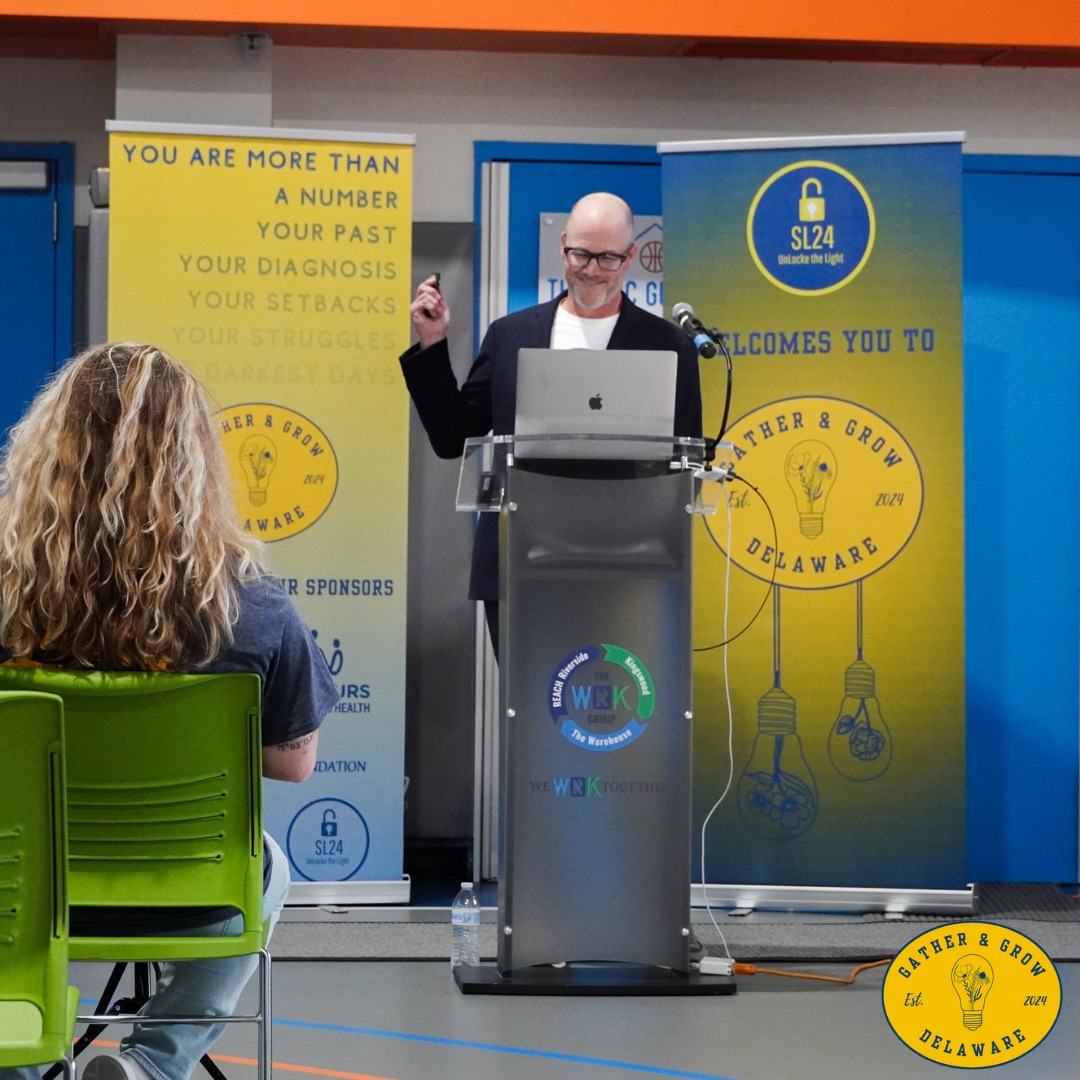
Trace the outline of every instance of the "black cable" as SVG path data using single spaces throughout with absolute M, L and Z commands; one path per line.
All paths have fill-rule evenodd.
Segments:
M 727 382 L 724 407 L 721 423 L 716 440 L 716 445 L 720 444 L 727 429 L 731 400 L 733 380 L 733 368 L 731 356 L 722 335 L 718 329 L 714 328 L 710 331 L 710 335 L 721 351 L 726 361 L 727 373 Z
M 775 587 L 777 568 L 774 560 L 772 575 L 762 600 L 748 622 L 735 634 L 723 641 L 707 646 L 693 648 L 692 652 L 707 652 L 726 646 L 747 632 L 760 615 Z M 730 471 L 727 479 L 734 479 L 745 484 L 760 498 L 769 516 L 772 526 L 774 541 L 773 549 L 778 551 L 778 527 L 770 506 L 757 487 L 742 477 Z M 712 532 L 707 518 L 702 518 L 706 530 L 714 545 L 730 559 L 731 553 L 725 552 Z

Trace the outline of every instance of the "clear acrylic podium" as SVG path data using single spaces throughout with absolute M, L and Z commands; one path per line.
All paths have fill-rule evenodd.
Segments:
M 691 527 L 694 514 L 711 512 L 699 499 L 702 440 L 621 436 L 497 436 L 467 441 L 456 504 L 461 511 L 499 513 L 500 609 L 500 819 L 497 963 L 454 969 L 463 992 L 635 994 L 734 993 L 734 979 L 696 976 L 688 957 L 691 855 Z

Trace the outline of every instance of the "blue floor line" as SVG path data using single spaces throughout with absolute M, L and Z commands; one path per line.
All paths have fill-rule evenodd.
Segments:
M 625 1062 L 516 1047 L 459 1040 L 400 1032 L 394 1032 L 297 1020 L 274 1019 L 274 1025 L 409 1041 L 541 1058 L 563 1062 L 621 1069 L 689 1080 L 734 1080 L 729 1077 Z

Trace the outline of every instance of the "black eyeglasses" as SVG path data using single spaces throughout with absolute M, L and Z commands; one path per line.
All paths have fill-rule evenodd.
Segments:
M 595 253 L 582 248 L 572 247 L 563 247 L 563 253 L 570 265 L 577 269 L 585 269 L 592 260 L 596 260 L 598 266 L 601 270 L 612 271 L 620 269 L 626 261 L 630 252 L 625 253 L 605 252 Z

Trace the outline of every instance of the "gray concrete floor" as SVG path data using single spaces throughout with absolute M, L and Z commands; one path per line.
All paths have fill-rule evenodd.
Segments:
M 919 1080 L 950 1075 L 945 1067 L 922 1059 L 897 1040 L 880 1005 L 884 967 L 863 973 L 852 986 L 840 986 L 762 975 L 741 977 L 736 996 L 699 998 L 505 997 L 460 994 L 445 962 L 407 961 L 332 962 L 280 961 L 274 964 L 274 1080 L 372 1080 L 643 1080 L 648 1077 L 690 1080 Z M 1063 1004 L 1056 1026 L 1042 1043 L 1024 1057 L 991 1070 L 994 1080 L 1076 1080 L 1080 1075 L 1080 963 L 1058 963 Z M 249 1060 L 254 1054 L 252 1029 L 234 1024 L 218 1044 L 214 1054 Z M 853 964 L 777 964 L 785 969 L 847 976 Z M 254 1067 L 243 1062 L 222 1065 L 231 1080 L 254 1080 Z

